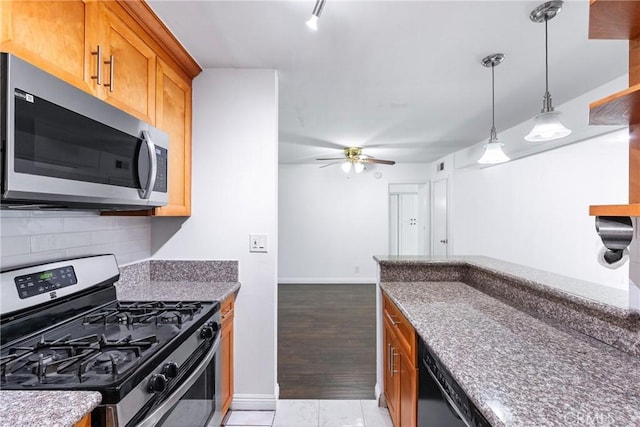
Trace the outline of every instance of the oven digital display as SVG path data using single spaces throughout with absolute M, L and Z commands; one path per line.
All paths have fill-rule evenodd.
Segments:
M 44 271 L 26 275 L 15 277 L 14 281 L 20 298 L 23 299 L 49 292 L 65 287 L 73 285 L 77 283 L 77 278 L 73 266 L 66 266 L 55 269 Z

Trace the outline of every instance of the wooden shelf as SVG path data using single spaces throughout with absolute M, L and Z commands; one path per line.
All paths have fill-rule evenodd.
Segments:
M 590 104 L 589 125 L 627 125 L 635 123 L 640 123 L 640 83 Z
M 640 217 L 640 204 L 629 204 L 627 205 L 594 205 L 590 206 L 589 211 L 590 216 L 621 216 L 636 217 Z
M 591 0 L 589 22 L 589 39 L 633 39 L 640 36 L 640 23 L 637 18 L 640 14 L 640 1 L 624 0 Z

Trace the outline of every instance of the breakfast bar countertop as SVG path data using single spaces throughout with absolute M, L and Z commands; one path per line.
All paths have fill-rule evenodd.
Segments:
M 462 282 L 435 281 L 431 282 L 380 282 L 382 289 L 400 309 L 424 340 L 486 417 L 495 426 L 529 426 L 534 425 L 557 426 L 585 425 L 614 426 L 640 425 L 640 359 L 623 352 L 569 328 L 540 320 Z

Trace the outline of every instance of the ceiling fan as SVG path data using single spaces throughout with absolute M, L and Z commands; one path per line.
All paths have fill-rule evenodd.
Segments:
M 362 153 L 362 147 L 344 147 L 344 158 L 340 157 L 332 158 L 318 158 L 315 160 L 324 161 L 330 161 L 332 162 L 321 166 L 321 168 L 341 163 L 343 171 L 347 173 L 353 168 L 357 174 L 363 171 L 365 163 L 375 163 L 389 165 L 394 165 L 396 161 L 378 159 Z

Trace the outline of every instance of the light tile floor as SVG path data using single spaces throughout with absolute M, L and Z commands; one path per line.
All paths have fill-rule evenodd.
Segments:
M 232 411 L 224 426 L 242 427 L 257 426 L 292 427 L 393 427 L 390 417 L 386 408 L 378 408 L 376 400 L 278 400 L 276 411 Z

